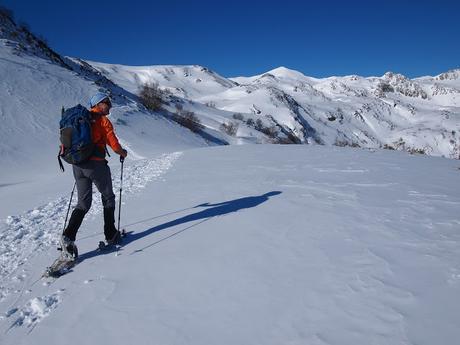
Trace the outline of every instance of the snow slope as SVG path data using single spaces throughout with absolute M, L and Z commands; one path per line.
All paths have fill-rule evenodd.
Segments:
M 156 166 L 157 170 L 144 169 L 141 174 L 133 163 L 127 164 L 127 193 L 124 199 L 122 224 L 131 233 L 118 253 L 99 254 L 94 250 L 103 233 L 99 206 L 84 222 L 77 241 L 82 261 L 71 273 L 56 280 L 38 280 L 44 267 L 53 260 L 55 252 L 51 243 L 31 236 L 49 219 L 63 219 L 65 199 L 55 201 L 61 208 L 40 208 L 12 219 L 2 231 L 3 236 L 15 236 L 18 222 L 25 224 L 20 235 L 28 238 L 21 248 L 21 238 L 11 244 L 27 254 L 18 265 L 7 259 L 3 248 L 0 257 L 8 272 L 2 279 L 0 310 L 0 343 L 5 344 L 74 344 L 107 342 L 115 345 L 128 343 L 199 344 L 455 344 L 460 335 L 460 242 L 458 208 L 460 204 L 458 163 L 452 160 L 388 151 L 370 151 L 319 146 L 250 145 L 199 149 L 158 157 L 157 161 L 143 160 L 141 166 Z M 48 233 L 58 235 L 59 226 Z

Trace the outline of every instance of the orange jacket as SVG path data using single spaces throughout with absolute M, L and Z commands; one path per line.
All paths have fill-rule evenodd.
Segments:
M 96 144 L 96 148 L 94 154 L 90 159 L 93 160 L 104 160 L 106 152 L 106 145 L 109 145 L 116 153 L 120 152 L 122 148 L 114 131 L 113 125 L 110 121 L 106 116 L 102 116 L 92 111 L 91 110 L 92 118 L 91 128 L 92 130 L 92 141 Z

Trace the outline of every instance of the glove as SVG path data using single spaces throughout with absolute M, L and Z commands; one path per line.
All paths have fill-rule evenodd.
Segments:
M 128 154 L 127 150 L 123 149 L 121 149 L 121 151 L 119 153 L 120 156 L 124 158 L 126 158 Z

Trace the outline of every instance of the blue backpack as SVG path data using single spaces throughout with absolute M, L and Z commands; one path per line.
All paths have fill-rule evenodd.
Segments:
M 64 171 L 61 158 L 69 164 L 79 164 L 89 159 L 93 154 L 95 146 L 92 140 L 91 131 L 91 113 L 86 108 L 79 104 L 76 106 L 62 111 L 62 117 L 60 121 L 60 151 L 58 155 L 58 159 L 61 170 Z

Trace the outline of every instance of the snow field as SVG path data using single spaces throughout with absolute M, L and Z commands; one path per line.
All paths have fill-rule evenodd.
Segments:
M 12 274 L 18 279 L 1 303 L 3 314 L 0 331 L 10 328 L 1 340 L 6 344 L 40 342 L 61 343 L 69 332 L 73 335 L 70 343 L 109 341 L 117 345 L 132 341 L 139 343 L 192 344 L 214 343 L 237 344 L 424 344 L 453 343 L 459 337 L 460 243 L 458 207 L 460 203 L 458 163 L 452 160 L 393 152 L 305 146 L 256 145 L 185 150 L 167 172 L 128 197 L 123 207 L 123 226 L 131 232 L 120 252 L 95 255 L 95 226 L 102 220 L 89 218 L 78 237 L 83 261 L 69 274 L 57 280 L 33 284 L 43 266 L 53 258 L 43 250 Z M 42 305 L 44 317 L 27 328 L 26 316 L 34 299 L 44 300 L 56 294 L 60 297 L 53 308 Z M 149 165 L 144 161 L 135 171 Z M 143 182 L 133 182 L 133 188 Z
M 0 232 L 0 275 L 2 282 L 0 286 L 0 302 L 10 295 L 15 288 L 7 286 L 10 278 L 14 281 L 18 281 L 20 286 L 25 280 L 29 274 L 19 273 L 20 267 L 26 264 L 33 257 L 57 245 L 67 210 L 69 197 L 61 197 L 54 201 L 17 216 L 8 216 L 3 222 L 2 230 Z M 170 154 L 165 154 L 156 159 L 135 161 L 127 160 L 124 175 L 123 197 L 128 198 L 146 186 L 150 182 L 161 178 L 180 156 L 180 151 Z M 85 218 L 90 219 L 102 213 L 102 203 L 95 187 L 93 193 L 93 203 L 90 211 Z M 114 178 L 114 192 L 118 191 L 120 187 L 120 178 Z M 76 196 L 75 191 L 73 203 L 75 206 Z M 24 286 L 17 291 L 23 292 Z M 120 194 L 117 193 L 117 200 Z

